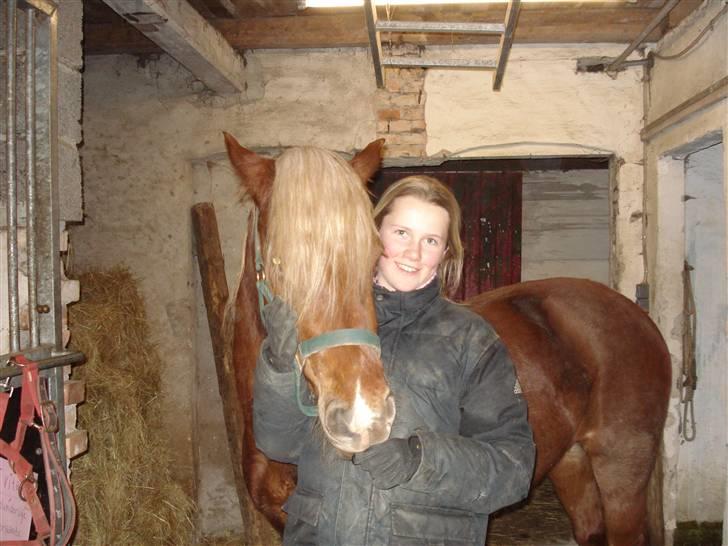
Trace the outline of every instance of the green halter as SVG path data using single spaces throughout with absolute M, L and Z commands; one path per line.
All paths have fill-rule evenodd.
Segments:
M 379 355 L 381 350 L 379 338 L 375 333 L 366 329 L 350 328 L 348 329 L 339 329 L 324 333 L 309 339 L 299 342 L 296 358 L 298 363 L 294 361 L 293 366 L 296 373 L 296 397 L 298 406 L 302 413 L 308 416 L 318 416 L 317 406 L 304 404 L 301 398 L 301 379 L 303 367 L 307 358 L 311 355 L 326 349 L 334 347 L 356 345 L 366 345 L 374 348 Z M 259 298 L 259 310 L 262 319 L 263 308 L 273 299 L 273 294 L 265 274 L 258 229 L 259 212 L 256 206 L 253 211 L 254 218 L 256 286 Z

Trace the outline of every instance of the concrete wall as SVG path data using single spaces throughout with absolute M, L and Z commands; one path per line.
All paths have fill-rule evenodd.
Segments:
M 686 205 L 682 198 L 686 191 L 686 158 L 704 148 L 725 139 L 728 123 L 726 99 L 711 102 L 704 100 L 695 104 L 690 116 L 672 116 L 663 130 L 645 136 L 645 189 L 647 200 L 647 276 L 651 286 L 651 314 L 665 337 L 673 359 L 673 373 L 677 383 L 682 362 L 683 298 L 681 271 L 689 244 L 686 240 Z M 725 349 L 719 349 L 700 365 L 712 380 L 700 381 L 696 395 L 696 408 L 701 414 L 696 442 L 708 442 L 700 448 L 681 442 L 678 431 L 682 409 L 676 387 L 673 392 L 664 438 L 665 459 L 664 504 L 669 539 L 678 519 L 703 519 L 725 513 L 725 487 L 722 500 L 712 493 L 696 503 L 696 491 L 713 491 L 713 483 L 726 478 L 726 404 L 716 411 L 699 410 L 700 405 L 725 399 L 726 386 L 725 373 L 727 358 Z M 649 124 L 728 76 L 728 24 L 724 14 L 694 49 L 676 60 L 656 59 L 646 87 L 646 120 Z M 724 3 L 708 0 L 655 47 L 661 55 L 674 55 L 692 42 L 720 11 Z M 703 256 L 702 268 L 714 266 L 711 297 L 715 302 L 726 301 L 726 250 L 722 251 L 723 268 Z M 722 195 L 710 198 L 722 213 L 721 218 L 726 221 L 728 175 L 725 146 L 722 146 Z M 728 328 L 725 316 L 718 313 L 710 327 L 725 339 Z M 701 464 L 691 463 L 696 455 L 701 457 Z M 728 535 L 724 525 L 724 543 L 728 543 Z M 704 345 L 700 350 L 706 355 L 708 347 Z M 726 240 L 724 235 L 721 244 L 725 250 Z
M 568 276 L 586 278 L 609 284 L 609 172 L 605 170 L 575 170 L 571 171 L 533 171 L 524 173 L 522 195 L 522 266 L 521 277 L 522 281 L 560 276 Z

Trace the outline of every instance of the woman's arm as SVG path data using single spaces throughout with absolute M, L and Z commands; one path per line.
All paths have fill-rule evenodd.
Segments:
M 528 494 L 535 460 L 535 448 L 527 418 L 526 403 L 521 394 L 515 392 L 516 379 L 512 362 L 505 347 L 500 339 L 495 339 L 481 355 L 466 381 L 466 388 L 461 400 L 461 422 L 459 435 L 424 431 L 417 431 L 421 447 L 421 462 L 415 474 L 401 487 L 434 495 L 443 506 L 466 509 L 482 513 L 490 513 L 521 500 Z
M 266 341 L 262 345 L 255 372 L 253 410 L 253 422 L 256 445 L 267 457 L 281 462 L 296 463 L 303 443 L 311 434 L 315 418 L 305 416 L 298 407 L 296 399 L 296 373 L 293 367 L 297 363 L 291 362 L 290 371 L 280 372 L 270 365 Z
M 256 446 L 271 459 L 283 462 L 296 463 L 304 440 L 310 432 L 315 420 L 304 415 L 298 408 L 296 393 L 298 387 L 295 354 L 298 346 L 297 317 L 291 308 L 279 298 L 275 298 L 263 308 L 262 316 L 268 335 L 262 344 L 256 366 L 253 393 L 253 423 Z

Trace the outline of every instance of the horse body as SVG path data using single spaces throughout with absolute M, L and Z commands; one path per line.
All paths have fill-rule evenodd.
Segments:
M 494 325 L 511 354 L 526 401 L 537 450 L 534 486 L 548 474 L 571 520 L 577 542 L 581 545 L 633 546 L 648 543 L 646 531 L 646 488 L 657 455 L 669 398 L 670 357 L 659 331 L 641 308 L 606 286 L 585 280 L 561 278 L 521 283 L 497 289 L 471 299 L 467 305 Z M 279 532 L 283 529 L 286 515 L 280 508 L 295 486 L 296 467 L 268 460 L 255 446 L 252 423 L 252 393 L 254 370 L 264 331 L 259 317 L 252 237 L 248 237 L 239 285 L 226 316 L 227 339 L 232 339 L 228 363 L 233 369 L 245 420 L 240 445 L 244 478 L 252 503 Z M 342 347 L 325 351 L 324 358 L 312 362 L 316 374 L 305 375 L 320 398 L 327 384 L 320 379 L 328 373 L 347 384 L 356 384 L 379 401 L 381 423 L 373 427 L 373 434 L 362 434 L 358 448 L 382 440 L 382 429 L 388 433 L 393 413 L 388 415 L 381 363 L 365 351 Z M 226 134 L 227 149 L 243 183 L 261 209 L 261 233 L 265 233 L 268 220 L 266 208 L 274 166 L 242 148 Z M 327 322 L 316 321 L 316 311 L 298 329 L 302 333 L 345 327 L 354 319 L 359 327 L 374 324 L 370 290 L 357 301 L 337 300 L 336 306 L 354 306 L 345 317 L 340 312 Z M 364 180 L 377 169 L 381 143 L 351 162 Z M 346 417 L 333 426 L 322 426 L 329 439 L 345 429 L 351 412 L 337 410 L 329 413 Z M 351 403 L 350 394 L 340 389 L 337 400 Z M 338 421 L 322 411 L 322 420 Z M 322 215 L 331 204 L 321 202 Z M 254 233 L 255 225 L 249 224 L 248 233 Z
M 618 293 L 601 284 L 581 279 L 555 278 L 506 286 L 477 296 L 466 303 L 493 325 L 509 350 L 528 406 L 537 452 L 534 486 L 548 474 L 571 520 L 577 542 L 581 544 L 635 545 L 648 543 L 646 524 L 646 489 L 659 448 L 669 397 L 671 370 L 669 352 L 657 328 L 642 309 Z

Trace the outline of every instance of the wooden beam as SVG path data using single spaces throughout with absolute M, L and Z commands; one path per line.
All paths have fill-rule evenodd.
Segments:
M 106 4 L 191 72 L 213 91 L 223 94 L 245 92 L 244 62 L 220 33 L 216 30 L 185 0 L 104 0 Z
M 329 13 L 280 17 L 257 17 L 235 20 L 214 18 L 210 22 L 235 49 L 292 48 L 369 47 L 369 40 L 364 12 L 360 9 L 336 14 Z M 540 7 L 540 4 L 526 3 L 521 6 L 517 29 L 514 34 L 514 43 L 628 43 L 644 29 L 657 10 L 644 8 L 616 9 L 599 4 L 595 8 L 582 3 L 578 9 Z M 90 55 L 122 52 L 140 54 L 159 52 L 159 48 L 119 25 L 102 25 L 86 24 L 85 29 L 85 52 Z M 501 5 L 484 3 L 480 9 L 453 13 L 443 10 L 428 15 L 416 10 L 397 10 L 397 18 L 402 20 L 455 22 L 465 20 L 482 23 L 503 23 L 505 13 Z M 498 36 L 481 35 L 417 34 L 393 33 L 391 40 L 426 45 L 477 44 L 498 44 Z M 647 41 L 655 41 L 660 38 L 662 30 L 657 28 L 647 37 Z
M 641 139 L 646 142 L 652 139 L 659 133 L 686 119 L 693 114 L 701 110 L 711 106 L 717 102 L 728 98 L 728 76 L 726 76 L 709 86 L 670 110 L 645 126 L 641 133 Z

